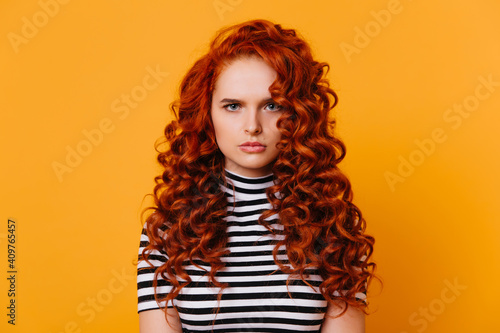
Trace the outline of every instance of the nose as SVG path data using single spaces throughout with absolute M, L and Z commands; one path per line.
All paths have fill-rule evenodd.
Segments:
M 261 123 L 257 110 L 252 110 L 247 113 L 247 117 L 246 117 L 244 126 L 246 135 L 247 134 L 254 135 L 258 134 L 262 132 L 262 128 Z

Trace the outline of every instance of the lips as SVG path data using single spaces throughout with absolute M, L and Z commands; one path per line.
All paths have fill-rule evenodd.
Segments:
M 260 146 L 261 147 L 265 147 L 264 145 L 258 142 L 246 142 L 240 145 L 241 146 L 258 147 Z
M 268 148 L 259 142 L 255 141 L 253 142 L 246 142 L 240 145 L 239 148 L 242 151 L 246 153 L 254 154 L 255 153 L 261 153 L 265 151 Z

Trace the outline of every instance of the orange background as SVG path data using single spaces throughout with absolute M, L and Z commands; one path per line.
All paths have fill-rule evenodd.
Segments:
M 499 181 L 500 33 L 500 3 L 492 0 L 472 1 L 389 0 L 364 2 L 338 1 L 263 1 L 251 0 L 126 1 L 5 1 L 0 3 L 1 129 L 1 272 L 0 285 L 1 330 L 11 332 L 138 332 L 134 259 L 137 254 L 144 195 L 152 191 L 153 178 L 158 172 L 153 144 L 170 118 L 168 109 L 183 75 L 204 50 L 218 28 L 250 19 L 265 18 L 298 30 L 312 45 L 317 59 L 331 63 L 330 81 L 341 98 L 336 111 L 339 132 L 349 149 L 343 168 L 353 182 L 356 203 L 363 209 L 369 232 L 377 238 L 375 256 L 385 288 L 374 285 L 371 298 L 373 314 L 367 317 L 367 332 L 493 332 L 496 328 L 500 245 Z M 7 325 L 7 219 L 16 220 L 17 234 L 16 326 Z M 87 155 L 66 160 L 72 149 Z M 149 71 L 161 71 L 155 82 Z M 54 164 L 67 166 L 57 173 Z M 134 95 L 128 106 L 123 97 Z

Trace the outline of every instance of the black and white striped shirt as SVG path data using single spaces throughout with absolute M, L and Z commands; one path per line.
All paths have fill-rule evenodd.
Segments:
M 220 290 L 208 286 L 208 279 L 206 272 L 211 268 L 202 262 L 197 262 L 205 271 L 191 264 L 185 268 L 193 281 L 183 289 L 173 302 L 177 309 L 185 332 L 305 332 L 319 332 L 327 307 L 327 302 L 317 288 L 323 279 L 313 270 L 309 271 L 308 281 L 315 290 L 298 278 L 290 281 L 287 289 L 286 282 L 288 275 L 283 273 L 274 261 L 272 253 L 275 241 L 284 235 L 274 234 L 256 221 L 263 211 L 271 208 L 265 193 L 266 188 L 273 185 L 273 174 L 262 177 L 246 177 L 235 174 L 226 170 L 227 181 L 234 184 L 235 191 L 230 187 L 220 186 L 225 193 L 228 201 L 227 229 L 229 254 L 221 258 L 226 267 L 216 273 L 217 281 L 228 283 L 228 287 L 224 289 L 218 312 L 217 295 Z M 160 308 L 155 299 L 152 285 L 154 270 L 145 261 L 139 260 L 137 278 L 138 288 L 138 312 Z M 166 260 L 166 253 L 154 251 L 148 260 L 157 267 L 162 265 Z M 165 295 L 170 291 L 170 285 L 159 277 L 158 292 Z M 277 214 L 267 219 L 274 230 L 282 230 Z M 139 253 L 140 259 L 142 251 L 149 241 L 144 228 L 141 238 Z M 286 250 L 281 247 L 278 258 L 286 260 Z M 359 298 L 366 298 L 364 294 L 358 294 Z M 165 307 L 164 301 L 160 306 Z M 235 201 L 236 207 L 232 208 Z

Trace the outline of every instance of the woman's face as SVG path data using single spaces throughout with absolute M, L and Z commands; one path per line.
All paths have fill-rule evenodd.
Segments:
M 281 107 L 274 102 L 268 89 L 276 77 L 276 71 L 259 58 L 255 57 L 239 58 L 229 64 L 221 73 L 216 82 L 212 97 L 211 114 L 218 146 L 225 157 L 225 169 L 240 175 L 250 177 L 257 177 L 266 175 L 272 172 L 272 167 L 279 153 L 276 144 L 281 140 L 281 133 L 275 125 L 282 113 Z

